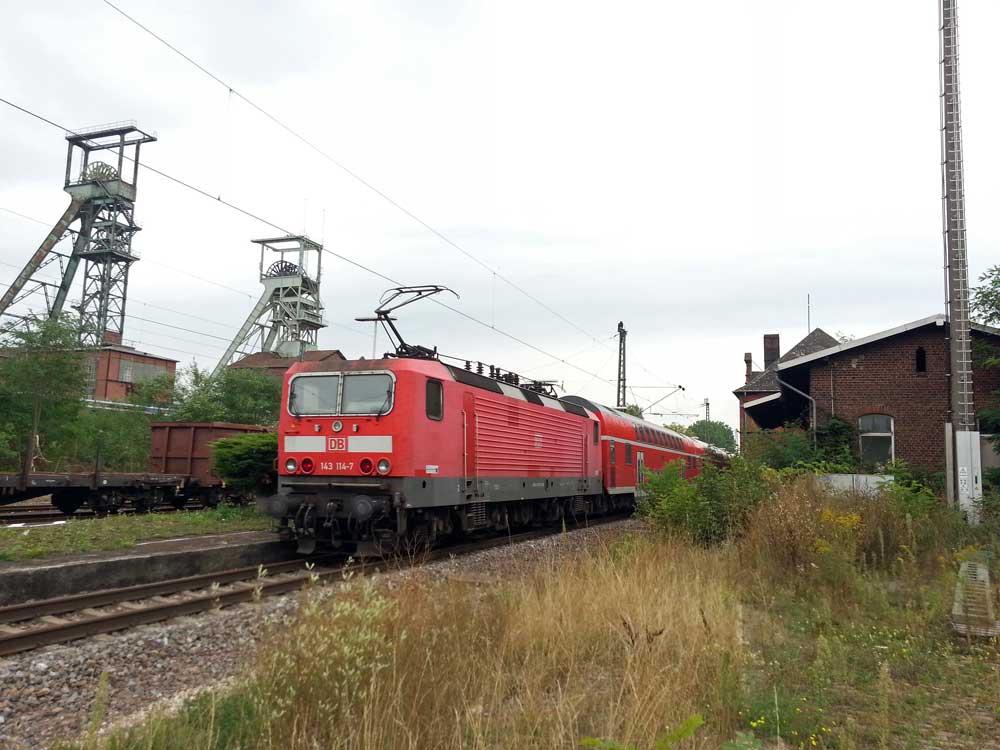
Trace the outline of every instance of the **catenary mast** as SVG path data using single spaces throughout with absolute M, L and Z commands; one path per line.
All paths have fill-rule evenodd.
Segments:
M 971 349 L 969 292 L 963 164 L 957 16 L 957 0 L 940 0 L 940 123 L 942 182 L 942 204 L 947 304 L 950 338 L 950 420 L 946 428 L 946 454 L 949 458 L 949 494 L 974 523 L 978 519 L 978 502 L 982 496 L 980 443 L 975 414 Z

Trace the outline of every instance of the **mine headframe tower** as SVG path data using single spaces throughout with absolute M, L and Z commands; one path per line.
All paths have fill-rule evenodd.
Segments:
M 95 347 L 105 343 L 121 343 L 125 319 L 129 268 L 138 258 L 132 248 L 132 239 L 140 229 L 134 219 L 140 145 L 156 140 L 156 135 L 139 129 L 133 120 L 68 132 L 66 138 L 68 144 L 64 189 L 72 197 L 69 206 L 0 300 L 0 315 L 9 314 L 12 306 L 40 292 L 44 296 L 47 316 L 52 317 L 62 314 L 81 261 L 84 265 L 82 294 L 79 305 L 81 345 Z M 58 285 L 49 282 L 41 272 L 54 263 L 58 264 L 60 281 Z M 67 254 L 56 250 L 57 244 L 66 237 L 72 237 L 72 251 Z M 92 159 L 92 154 L 107 151 L 111 162 Z
M 303 235 L 289 235 L 284 237 L 259 239 L 251 241 L 260 246 L 260 278 L 264 291 L 213 371 L 215 375 L 234 361 L 256 352 L 271 352 L 280 356 L 292 358 L 301 356 L 303 352 L 317 349 L 318 329 L 325 327 L 320 291 L 323 246 Z

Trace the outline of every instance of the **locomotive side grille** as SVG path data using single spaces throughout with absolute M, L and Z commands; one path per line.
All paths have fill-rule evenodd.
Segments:
M 473 503 L 468 506 L 467 515 L 471 527 L 476 528 L 481 528 L 488 525 L 486 507 L 486 503 Z
M 576 496 L 574 503 L 574 513 L 578 514 L 586 512 L 588 509 L 588 502 L 586 498 L 582 496 Z

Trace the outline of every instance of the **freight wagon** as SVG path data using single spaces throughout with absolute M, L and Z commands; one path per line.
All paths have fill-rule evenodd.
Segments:
M 130 504 L 138 511 L 147 511 L 166 501 L 180 509 L 192 500 L 211 507 L 226 499 L 238 499 L 213 472 L 210 445 L 219 439 L 245 433 L 267 431 L 265 427 L 229 423 L 153 422 L 151 426 L 151 446 L 148 471 L 140 473 L 104 471 L 99 462 L 87 471 L 0 473 L 0 506 L 50 494 L 52 504 L 63 513 L 71 514 L 85 505 L 97 512 L 114 512 Z

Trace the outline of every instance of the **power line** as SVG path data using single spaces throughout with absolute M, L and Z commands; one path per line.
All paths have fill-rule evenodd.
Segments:
M 580 372 L 608 383 L 613 382 L 568 361 L 564 358 L 547 351 L 491 324 L 481 320 L 467 313 L 435 299 L 435 303 L 466 319 L 567 366 Z M 276 223 L 217 196 L 212 196 L 209 192 L 144 163 L 140 163 L 140 167 L 182 186 L 248 217 L 286 234 L 294 234 Z M 324 248 L 325 252 L 345 262 L 391 283 L 397 287 L 403 284 L 389 276 L 346 256 Z M 63 131 L 80 137 L 84 136 L 43 116 L 0 97 L 0 102 L 27 115 Z M 125 160 L 134 161 L 126 155 Z
M 104 3 L 126 19 L 161 43 L 220 85 L 227 89 L 230 95 L 235 95 L 305 145 L 326 159 L 339 169 L 441 240 L 461 253 L 490 273 L 553 315 L 593 340 L 598 341 L 596 336 L 569 319 L 500 273 L 409 209 L 302 135 L 290 126 L 220 78 L 188 55 L 120 8 L 109 0 L 103 0 Z

